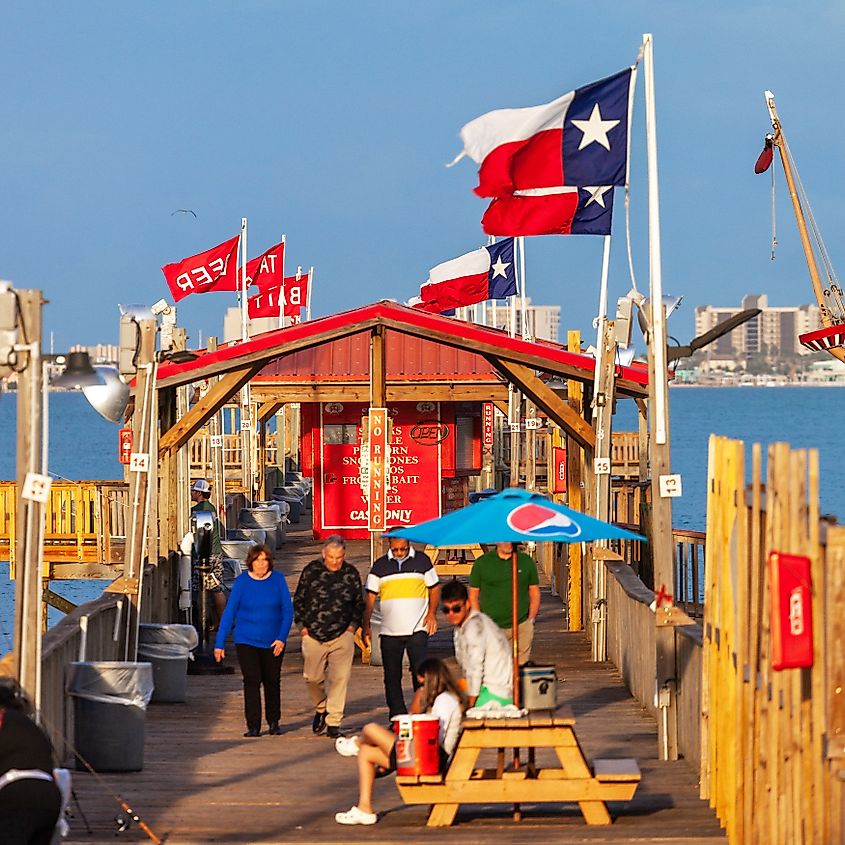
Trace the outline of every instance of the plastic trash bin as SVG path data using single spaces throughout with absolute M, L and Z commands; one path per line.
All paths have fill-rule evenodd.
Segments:
M 235 579 L 247 569 L 244 560 L 240 560 L 224 557 L 223 560 L 223 573 L 222 577 L 223 585 L 226 590 L 231 591 Z
M 224 557 L 240 560 L 245 560 L 249 551 L 256 543 L 251 540 L 232 540 L 228 539 L 224 540 L 221 539 L 221 544 Z
M 473 504 L 494 495 L 499 491 L 494 488 L 488 488 L 480 491 L 471 491 L 468 495 L 468 500 L 470 504 Z
M 153 668 L 149 662 L 131 662 L 103 661 L 99 662 L 74 662 L 70 664 L 70 677 L 68 691 L 74 698 L 74 737 L 76 749 L 96 772 L 117 772 L 140 771 L 143 767 L 143 760 L 146 708 L 154 691 Z M 76 768 L 83 771 L 86 767 L 77 759 Z
M 370 622 L 371 628 L 371 643 L 370 666 L 383 666 L 380 642 L 380 632 L 382 619 L 379 609 L 377 608 L 373 610 Z
M 186 702 L 187 684 L 187 669 L 191 651 L 198 646 L 198 637 L 197 632 L 193 625 L 171 624 L 140 624 L 139 629 L 138 652 L 139 659 L 150 662 L 153 668 L 154 689 L 151 702 L 156 703 L 182 703 Z

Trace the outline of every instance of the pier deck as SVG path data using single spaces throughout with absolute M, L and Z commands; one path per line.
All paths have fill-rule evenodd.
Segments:
M 561 680 L 557 699 L 574 711 L 579 739 L 588 757 L 636 757 L 643 777 L 632 802 L 609 805 L 615 820 L 611 827 L 587 827 L 576 804 L 522 806 L 523 820 L 517 824 L 499 806 L 463 805 L 452 829 L 426 829 L 427 807 L 403 805 L 392 777 L 377 781 L 373 800 L 382 820 L 373 827 L 341 827 L 334 822 L 334 812 L 348 809 L 357 799 L 356 760 L 337 756 L 331 741 L 311 734 L 312 712 L 301 673 L 302 665 L 298 635 L 291 635 L 283 668 L 283 736 L 244 740 L 240 676 L 190 677 L 186 705 L 151 705 L 147 712 L 145 766 L 141 773 L 100 776 L 111 791 L 122 795 L 157 835 L 171 843 L 336 843 L 340 842 L 399 843 L 446 841 L 481 843 L 610 842 L 718 843 L 726 840 L 711 808 L 698 798 L 697 775 L 687 762 L 658 762 L 656 722 L 631 698 L 612 665 L 591 663 L 585 635 L 562 632 L 560 601 L 544 591 L 533 656 L 537 662 L 555 662 Z M 135 825 L 115 839 L 117 806 L 91 774 L 75 773 L 75 788 L 94 835 L 88 836 L 79 816 L 75 820 L 69 843 L 150 841 Z M 385 719 L 381 668 L 362 665 L 357 657 L 350 684 L 344 730 L 351 735 L 367 721 Z M 277 558 L 293 589 L 303 565 L 319 553 L 306 531 L 295 531 Z M 446 656 L 451 650 L 451 631 L 440 617 L 441 629 L 432 642 L 432 652 Z M 369 544 L 351 542 L 348 558 L 365 570 Z

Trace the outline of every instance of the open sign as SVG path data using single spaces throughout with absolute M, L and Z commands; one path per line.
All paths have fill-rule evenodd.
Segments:
M 430 421 L 422 421 L 411 427 L 410 438 L 420 445 L 436 445 L 444 441 L 449 435 L 449 429 L 446 424 L 436 420 Z

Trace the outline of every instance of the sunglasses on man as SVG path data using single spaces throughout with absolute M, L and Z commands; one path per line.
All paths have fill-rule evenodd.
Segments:
M 465 605 L 461 602 L 462 603 L 452 604 L 449 605 L 445 604 L 441 605 L 441 608 L 444 614 L 448 615 L 460 613 L 464 609 Z

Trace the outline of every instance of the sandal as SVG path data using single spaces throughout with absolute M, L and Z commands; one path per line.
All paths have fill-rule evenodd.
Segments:
M 355 805 L 349 811 L 336 813 L 335 819 L 339 824 L 348 825 L 374 825 L 378 820 L 377 814 L 364 812 Z

